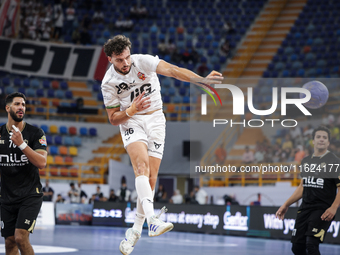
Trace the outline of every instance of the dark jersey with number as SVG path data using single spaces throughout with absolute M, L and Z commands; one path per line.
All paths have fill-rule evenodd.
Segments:
M 1 198 L 0 200 L 2 204 L 9 204 L 19 202 L 25 198 L 31 196 L 35 196 L 40 197 L 44 195 L 41 191 L 42 186 L 40 182 L 39 169 L 29 161 L 25 154 L 9 139 L 10 135 L 6 125 L 7 124 L 0 126 L 0 161 L 1 183 Z M 45 135 L 42 129 L 38 128 L 24 122 L 24 127 L 21 132 L 24 140 L 30 148 L 36 151 L 41 150 L 46 151 L 47 144 Z
M 330 207 L 334 201 L 337 193 L 337 189 L 340 185 L 339 172 L 340 174 L 340 159 L 330 152 L 328 152 L 322 156 L 318 157 L 314 156 L 309 156 L 303 159 L 301 163 L 301 175 L 303 183 L 303 200 L 300 209 L 317 208 L 322 209 L 326 209 Z

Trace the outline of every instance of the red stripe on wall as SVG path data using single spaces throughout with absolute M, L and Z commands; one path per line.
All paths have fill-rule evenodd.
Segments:
M 12 30 L 12 36 L 16 36 L 17 32 L 16 34 L 17 30 L 16 31 L 17 27 L 17 23 L 18 17 L 17 15 L 20 8 L 20 3 L 18 0 L 16 1 L 17 3 L 16 8 L 15 10 L 11 21 L 12 23 L 11 32 Z
M 97 80 L 102 80 L 105 74 L 107 69 L 108 61 L 107 57 L 103 50 L 102 48 L 102 50 L 98 60 L 96 70 L 94 75 L 94 79 Z
M 3 2 L 3 6 L 1 6 L 0 21 L 0 36 L 1 36 L 3 32 L 3 28 L 7 15 L 8 10 L 11 0 L 5 0 L 5 2 Z

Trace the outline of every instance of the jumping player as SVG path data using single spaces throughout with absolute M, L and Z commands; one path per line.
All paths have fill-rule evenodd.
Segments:
M 335 176 L 325 176 L 325 174 L 332 174 L 332 168 L 340 163 L 340 159 L 328 150 L 330 143 L 330 130 L 322 126 L 315 129 L 312 135 L 313 137 L 314 151 L 313 155 L 308 156 L 301 161 L 301 183 L 288 200 L 280 207 L 276 213 L 276 217 L 282 220 L 290 205 L 302 198 L 302 203 L 299 208 L 292 236 L 292 250 L 295 255 L 319 255 L 319 244 L 323 242 L 328 229 L 333 219 L 340 204 L 340 180 Z M 306 169 L 315 169 L 311 172 Z M 324 178 L 326 177 L 334 177 L 332 178 Z
M 35 254 L 29 240 L 29 233 L 33 233 L 37 217 L 42 204 L 43 198 L 42 186 L 40 182 L 39 170 L 45 167 L 47 162 L 46 141 L 44 132 L 39 128 L 33 126 L 23 121 L 26 107 L 25 103 L 26 99 L 25 95 L 19 92 L 15 92 L 7 96 L 5 100 L 8 117 L 8 122 L 0 127 L 0 148 L 1 160 L 0 164 L 1 176 L 1 233 L 5 240 L 5 244 L 6 254 L 20 254 L 30 255 Z
M 154 215 L 153 199 L 156 182 L 164 148 L 165 134 L 165 119 L 162 109 L 162 103 L 160 91 L 160 83 L 157 74 L 171 77 L 188 82 L 193 78 L 202 78 L 189 70 L 175 66 L 150 55 L 131 55 L 131 41 L 123 35 L 117 35 L 104 45 L 104 51 L 111 65 L 103 78 L 101 88 L 109 120 L 112 125 L 119 125 L 124 146 L 130 157 L 136 178 L 135 184 L 138 197 L 137 202 L 137 211 L 133 227 L 126 230 L 126 237 L 120 244 L 119 250 L 125 255 L 130 254 L 141 235 L 142 228 L 146 217 L 148 225 L 149 236 L 157 236 L 170 231 L 174 226 L 170 223 L 162 222 L 159 217 Z M 221 83 L 222 77 L 220 73 L 213 71 L 206 78 L 207 83 Z

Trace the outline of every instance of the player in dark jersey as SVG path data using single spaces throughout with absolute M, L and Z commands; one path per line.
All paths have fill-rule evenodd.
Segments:
M 319 248 L 319 244 L 323 242 L 324 238 L 340 204 L 340 181 L 337 172 L 340 161 L 335 155 L 328 150 L 329 145 L 330 131 L 326 127 L 320 126 L 313 131 L 313 137 L 314 151 L 313 155 L 308 156 L 302 160 L 300 168 L 302 178 L 299 186 L 287 201 L 280 207 L 276 213 L 276 218 L 283 219 L 290 205 L 302 198 L 302 203 L 299 209 L 295 223 L 295 226 L 292 235 L 292 250 L 295 255 L 309 255 L 320 254 Z
M 46 167 L 47 155 L 46 148 L 47 146 L 44 132 L 39 128 L 33 126 L 23 121 L 26 107 L 25 106 L 26 98 L 24 94 L 16 92 L 7 96 L 5 102 L 8 115 L 8 122 L 0 127 L 0 155 L 1 187 L 1 233 L 5 240 L 6 254 L 24 254 L 35 254 L 29 240 L 29 233 L 33 231 L 36 221 L 43 199 L 42 186 L 40 182 L 39 169 Z

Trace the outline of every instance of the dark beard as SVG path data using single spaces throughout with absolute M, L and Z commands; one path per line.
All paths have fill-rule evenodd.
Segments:
M 13 110 L 10 110 L 10 114 L 11 118 L 16 122 L 20 122 L 23 121 L 24 116 L 24 114 L 22 118 L 17 117 Z
M 119 73 L 123 75 L 125 75 L 129 73 L 131 69 L 131 65 L 128 71 L 124 72 L 122 72 L 122 71 L 118 69 L 114 66 L 114 69 Z

